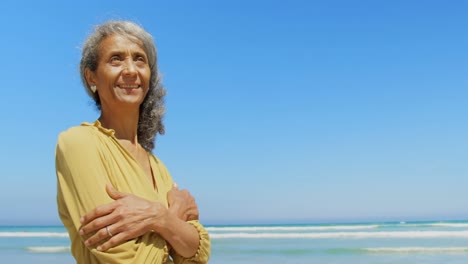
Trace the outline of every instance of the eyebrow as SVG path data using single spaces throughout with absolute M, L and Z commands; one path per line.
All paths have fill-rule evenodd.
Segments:
M 137 51 L 138 52 L 135 52 L 131 55 L 138 55 L 146 58 L 147 56 L 145 52 L 141 52 Z
M 118 55 L 126 55 L 127 53 L 126 51 L 118 50 L 111 50 L 108 52 L 109 56 Z M 135 51 L 137 52 L 132 52 L 131 55 L 133 56 L 137 55 L 138 56 L 142 56 L 146 58 L 147 56 L 145 52 Z

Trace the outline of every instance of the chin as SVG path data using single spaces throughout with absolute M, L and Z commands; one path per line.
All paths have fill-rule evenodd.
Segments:
M 144 98 L 141 96 L 136 97 L 134 96 L 123 96 L 125 97 L 120 97 L 119 100 L 122 104 L 129 105 L 135 105 L 139 106 L 143 101 Z

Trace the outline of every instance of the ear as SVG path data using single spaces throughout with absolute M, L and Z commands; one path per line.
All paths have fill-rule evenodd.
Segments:
M 88 86 L 96 85 L 96 80 L 95 73 L 88 68 L 85 68 L 85 76 Z

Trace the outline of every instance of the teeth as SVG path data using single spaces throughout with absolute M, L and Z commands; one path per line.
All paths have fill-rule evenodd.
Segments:
M 122 88 L 127 89 L 134 89 L 139 88 L 139 85 L 118 85 Z

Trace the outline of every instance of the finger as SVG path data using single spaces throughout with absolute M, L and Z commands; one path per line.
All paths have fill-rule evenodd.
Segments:
M 187 221 L 190 220 L 198 220 L 199 218 L 199 213 L 198 209 L 195 208 L 195 209 L 188 210 L 186 213 L 186 217 Z
M 110 197 L 114 200 L 117 200 L 125 197 L 129 195 L 129 194 L 122 192 L 116 190 L 112 185 L 108 184 L 106 184 L 106 191 Z
M 197 215 L 189 215 L 188 214 L 187 219 L 186 221 L 197 220 L 199 220 L 199 216 Z
M 108 239 L 110 236 L 106 229 L 107 228 L 102 228 L 95 233 L 95 234 L 88 238 L 85 242 L 85 246 L 90 247 L 91 247 L 106 239 Z M 112 232 L 112 226 L 109 226 L 109 232 Z
M 179 191 L 176 186 L 175 184 L 173 187 L 173 188 L 168 191 L 166 197 L 167 195 L 167 200 L 169 205 L 171 205 L 175 199 L 176 196 L 178 191 Z
M 92 246 L 103 242 L 108 239 L 110 239 L 115 236 L 128 229 L 128 225 L 127 228 L 124 220 L 123 222 L 122 219 L 119 219 L 117 214 L 114 210 L 114 213 L 108 216 L 103 223 L 101 228 L 97 229 L 97 232 L 90 237 L 85 241 L 85 246 Z M 128 218 L 124 219 L 132 222 L 135 220 Z M 97 219 L 100 220 L 102 219 Z
M 136 224 L 138 225 L 133 225 L 130 229 L 128 226 L 122 225 L 114 228 L 114 226 L 110 227 L 115 233 L 110 239 L 106 241 L 101 245 L 97 247 L 98 252 L 99 251 L 105 251 L 111 248 L 121 244 L 129 240 L 129 239 L 137 237 L 145 233 L 141 229 L 145 226 L 142 224 Z
M 116 220 L 114 214 L 109 214 L 104 216 L 94 219 L 85 225 L 81 228 L 79 233 L 83 236 L 93 232 L 110 225 L 116 222 Z
M 188 190 L 184 189 L 180 191 L 184 196 L 185 197 L 187 198 L 191 196 L 190 192 Z
M 174 182 L 173 187 L 174 188 L 178 190 L 179 189 L 178 184 Z
M 111 202 L 111 203 L 99 206 L 89 212 L 80 218 L 80 223 L 83 225 L 81 226 L 85 225 L 90 222 L 99 217 L 101 217 L 109 214 L 112 213 L 116 206 L 115 202 Z
M 192 196 L 190 196 L 189 199 L 189 203 L 195 204 L 196 206 L 196 202 L 194 197 Z
M 123 233 L 118 233 L 102 244 L 97 247 L 96 249 L 99 251 L 106 251 L 111 248 L 121 244 L 126 241 L 128 240 L 126 235 Z

